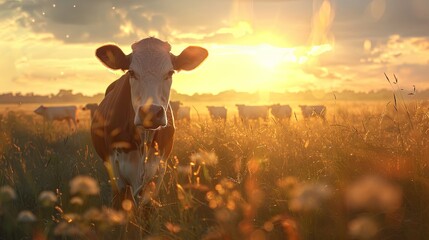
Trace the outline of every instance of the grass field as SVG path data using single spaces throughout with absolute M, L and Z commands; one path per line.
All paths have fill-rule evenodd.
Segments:
M 102 162 L 95 153 L 90 140 L 88 115 L 82 115 L 77 132 L 70 132 L 64 122 L 44 127 L 40 118 L 30 112 L 34 106 L 27 106 L 19 111 L 12 107 L 0 110 L 0 239 L 137 239 L 138 235 L 145 239 L 397 239 L 429 239 L 429 112 L 427 104 L 416 102 L 394 104 L 368 103 L 330 103 L 326 122 L 319 119 L 302 120 L 299 114 L 288 121 L 253 122 L 245 126 L 231 114 L 225 124 L 212 122 L 206 117 L 194 117 L 190 124 L 178 123 L 173 152 L 169 161 L 160 196 L 150 205 L 132 209 L 126 201 L 122 211 L 110 210 L 111 189 L 108 176 Z M 195 108 L 204 113 L 204 103 Z

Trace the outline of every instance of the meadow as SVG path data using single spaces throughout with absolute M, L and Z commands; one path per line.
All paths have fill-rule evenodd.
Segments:
M 328 116 L 326 121 L 317 118 L 305 120 L 297 113 L 288 121 L 278 121 L 274 119 L 243 124 L 232 111 L 227 122 L 212 122 L 203 110 L 203 103 L 196 107 L 191 123 L 178 122 L 174 148 L 170 158 L 160 195 L 148 206 L 133 207 L 129 202 L 124 202 L 122 211 L 110 209 L 111 193 L 110 180 L 103 164 L 91 146 L 88 114 L 82 112 L 78 130 L 72 133 L 65 123 L 43 124 L 40 118 L 22 109 L 4 108 L 0 117 L 0 239 L 139 239 L 197 239 L 327 239 L 429 239 L 429 105 L 424 102 L 389 103 L 381 102 L 331 102 L 328 106 Z

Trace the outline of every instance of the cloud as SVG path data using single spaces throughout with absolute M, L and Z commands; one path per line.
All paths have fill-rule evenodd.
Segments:
M 275 32 L 282 37 L 289 38 L 290 42 L 307 41 L 310 30 L 310 24 L 312 12 L 310 1 L 255 1 L 238 0 L 232 1 L 223 0 L 212 2 L 189 0 L 183 0 L 179 2 L 172 0 L 143 1 L 135 0 L 127 0 L 119 1 L 115 0 L 69 1 L 59 1 L 41 0 L 39 1 L 9 1 L 0 3 L 0 19 L 9 19 L 19 16 L 16 20 L 23 28 L 30 29 L 36 33 L 50 33 L 56 38 L 67 43 L 89 42 L 101 42 L 112 41 L 120 43 L 129 43 L 147 36 L 156 36 L 172 42 L 181 42 L 185 39 L 196 42 L 209 40 L 216 41 L 239 39 L 248 41 L 244 35 L 252 35 L 255 31 L 262 32 Z M 253 31 L 245 31 L 244 34 L 229 30 L 244 22 L 248 23 Z M 182 35 L 197 36 L 184 39 Z
M 58 39 L 68 42 L 91 42 L 108 41 L 127 42 L 134 41 L 151 34 L 156 34 L 160 37 L 171 39 L 170 32 L 176 30 L 183 32 L 189 32 L 206 31 L 213 32 L 217 29 L 228 27 L 227 21 L 229 16 L 228 10 L 231 4 L 227 1 L 221 1 L 216 4 L 208 4 L 197 1 L 182 0 L 178 5 L 176 1 L 169 0 L 149 1 L 125 0 L 127 1 L 104 0 L 82 1 L 78 2 L 72 1 L 63 1 L 54 3 L 48 0 L 39 1 L 9 1 L 0 3 L 0 15 L 3 20 L 18 15 L 20 16 L 17 20 L 22 27 L 31 29 L 37 33 L 51 33 Z
M 406 1 L 400 0 L 363 0 L 359 1 L 349 0 L 343 0 L 341 1 L 336 1 L 336 16 L 333 25 L 333 31 L 337 39 L 375 39 L 391 35 L 398 34 L 405 37 L 418 37 L 429 36 L 429 32 L 427 27 L 429 24 L 429 1 L 421 0 L 410 0 Z
M 385 64 L 389 63 L 394 64 L 416 64 L 425 65 L 429 54 L 429 37 L 402 37 L 398 35 L 391 35 L 385 43 L 380 43 L 371 48 L 367 49 L 366 52 L 367 52 L 366 57 L 361 60 L 365 62 L 380 64 Z

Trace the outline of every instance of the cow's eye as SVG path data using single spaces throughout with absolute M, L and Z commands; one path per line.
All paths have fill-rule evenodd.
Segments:
M 131 78 L 135 78 L 135 74 L 133 70 L 129 70 L 128 72 Z
M 166 77 L 166 80 L 171 79 L 169 78 L 173 78 L 172 77 L 175 72 L 176 71 L 173 70 L 169 71 Z

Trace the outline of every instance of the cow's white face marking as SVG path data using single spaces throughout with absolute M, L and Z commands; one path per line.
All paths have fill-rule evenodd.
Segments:
M 131 91 L 131 96 L 133 108 L 136 113 L 134 123 L 137 125 L 141 125 L 144 119 L 140 119 L 140 114 L 137 114 L 141 108 L 147 108 L 152 105 L 162 106 L 165 112 L 168 105 L 170 95 L 170 91 L 172 83 L 172 76 L 174 72 L 170 54 L 170 45 L 157 39 L 152 38 L 133 44 L 132 47 L 133 51 L 129 71 L 130 78 L 129 79 Z

